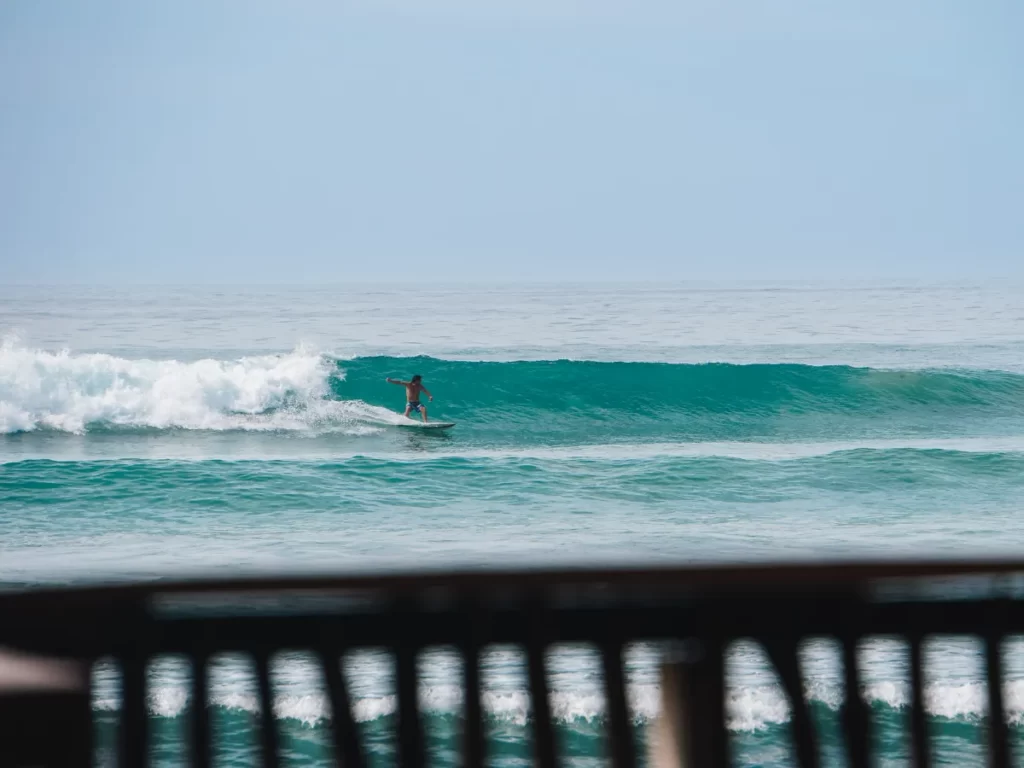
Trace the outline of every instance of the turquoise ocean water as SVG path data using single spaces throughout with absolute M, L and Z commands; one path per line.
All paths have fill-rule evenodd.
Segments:
M 138 288 L 0 287 L 0 583 L 11 586 L 180 575 L 464 566 L 653 563 L 921 555 L 1017 554 L 1024 538 L 1024 284 L 860 284 L 235 288 L 219 287 Z M 940 764 L 980 763 L 985 735 L 985 692 L 976 640 L 951 636 L 930 642 L 927 700 Z M 790 765 L 787 704 L 756 646 L 739 643 L 729 658 L 729 712 L 738 765 Z M 550 660 L 561 751 L 574 766 L 603 765 L 603 713 L 598 660 L 590 648 L 558 648 Z M 275 711 L 294 765 L 319 765 L 328 713 L 316 674 L 303 654 L 286 654 L 275 667 Z M 515 648 L 493 648 L 485 658 L 491 760 L 513 767 L 529 761 L 530 716 L 521 657 Z M 897 641 L 878 637 L 862 653 L 882 765 L 905 764 L 906 649 Z M 244 659 L 222 658 L 211 676 L 220 765 L 244 765 L 253 758 L 252 720 L 257 707 L 253 675 Z M 369 648 L 345 660 L 357 692 L 357 715 L 377 765 L 387 766 L 393 751 L 392 660 Z M 435 765 L 451 765 L 456 752 L 460 699 L 453 657 L 441 648 L 424 656 L 422 694 Z M 150 701 L 157 762 L 177 765 L 188 711 L 187 666 L 170 657 L 152 666 Z M 805 682 L 824 730 L 828 763 L 843 765 L 834 717 L 843 695 L 834 646 L 825 638 L 806 647 Z M 383 380 L 420 373 L 435 396 L 430 417 L 458 422 L 456 429 L 440 434 L 398 428 L 404 393 Z M 629 650 L 630 699 L 640 740 L 658 709 L 657 646 Z M 104 762 L 120 700 L 116 667 L 100 664 L 95 704 Z M 1007 691 L 1011 716 L 1024 724 L 1024 648 L 1012 643 Z

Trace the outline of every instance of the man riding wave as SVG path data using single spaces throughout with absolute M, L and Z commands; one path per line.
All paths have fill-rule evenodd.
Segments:
M 406 381 L 389 378 L 385 379 L 389 383 L 406 387 L 407 404 L 404 415 L 408 419 L 411 413 L 416 412 L 420 413 L 424 424 L 428 421 L 427 407 L 420 402 L 420 392 L 425 393 L 431 402 L 433 399 L 432 395 L 421 382 L 423 378 L 419 375 L 414 375 L 410 381 Z

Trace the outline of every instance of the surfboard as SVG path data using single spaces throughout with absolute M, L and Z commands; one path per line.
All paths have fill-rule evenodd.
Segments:
M 402 423 L 395 426 L 417 429 L 448 429 L 455 426 L 455 422 L 441 422 L 437 421 L 433 422 L 426 422 L 426 423 L 409 420 L 409 423 Z

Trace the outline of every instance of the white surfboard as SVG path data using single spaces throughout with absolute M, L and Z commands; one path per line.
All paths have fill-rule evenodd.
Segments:
M 422 429 L 448 429 L 455 426 L 455 422 L 443 422 L 437 421 L 429 422 L 415 421 L 411 419 L 397 425 L 398 426 L 407 428 Z

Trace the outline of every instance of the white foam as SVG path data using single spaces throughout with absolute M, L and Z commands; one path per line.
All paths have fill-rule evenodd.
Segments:
M 1003 687 L 1004 703 L 1009 721 L 1015 725 L 1024 725 L 1024 681 L 1020 680 L 1005 682 Z M 986 707 L 983 711 L 987 712 L 987 700 L 980 705 Z
M 77 354 L 30 349 L 7 337 L 0 345 L 0 433 L 46 429 L 82 434 L 90 424 L 159 429 L 347 431 L 358 435 L 376 431 L 397 416 L 389 411 L 357 401 L 328 401 L 330 376 L 336 373 L 332 360 L 302 345 L 288 354 L 243 357 L 235 360 L 202 359 L 195 361 L 127 359 L 105 354 Z
M 761 729 L 767 726 L 787 722 L 790 716 L 788 701 L 780 689 L 774 687 L 730 689 L 726 699 L 727 727 L 732 730 L 741 731 L 752 731 Z
M 877 702 L 894 709 L 900 709 L 908 705 L 909 695 L 906 685 L 892 681 L 883 681 L 867 685 L 861 695 L 867 702 Z
M 158 716 L 172 718 L 181 714 L 186 708 L 189 698 L 188 692 L 185 688 L 175 687 L 163 687 L 151 691 L 148 696 L 148 708 L 151 713 Z
M 779 686 L 729 688 L 726 701 L 727 725 L 733 731 L 755 731 L 788 722 L 791 714 L 787 698 Z M 925 687 L 925 709 L 932 716 L 977 723 L 987 715 L 986 688 L 982 683 L 932 684 Z M 603 695 L 592 691 L 552 692 L 550 702 L 552 715 L 556 722 L 588 721 L 604 717 L 606 710 Z M 315 725 L 331 718 L 330 701 L 320 692 L 304 694 L 286 694 L 275 697 L 274 712 L 276 718 L 297 720 L 307 725 Z M 482 698 L 483 709 L 489 716 L 520 726 L 525 726 L 532 712 L 528 691 L 484 691 Z M 184 714 L 190 701 L 187 688 L 176 685 L 160 685 L 148 696 L 148 709 L 154 715 L 171 718 Z M 452 714 L 460 712 L 463 702 L 461 690 L 455 687 L 420 688 L 419 699 L 421 711 L 433 714 Z M 397 713 L 397 700 L 394 695 L 358 697 L 353 703 L 353 715 L 356 722 L 370 722 Z M 637 722 L 650 722 L 660 713 L 660 692 L 656 685 L 630 689 L 629 707 Z M 870 703 L 879 703 L 897 711 L 909 705 L 907 687 L 897 683 L 881 683 L 864 690 L 864 698 Z M 258 697 L 247 693 L 235 691 L 211 694 L 211 705 L 253 713 L 260 712 Z M 1005 683 L 1004 691 L 1008 717 L 1013 724 L 1024 724 L 1024 680 Z M 807 690 L 808 700 L 822 702 L 833 711 L 838 710 L 841 699 L 834 690 L 825 692 L 824 700 L 813 691 Z M 94 699 L 94 709 L 115 712 L 121 705 L 117 697 L 103 696 Z

